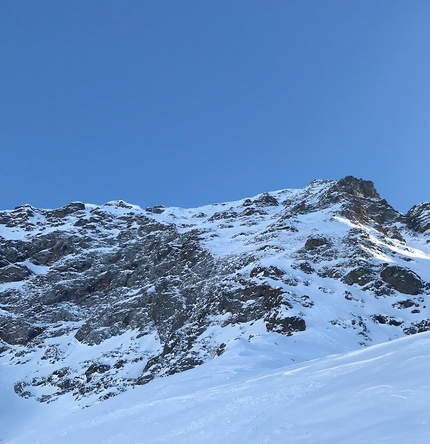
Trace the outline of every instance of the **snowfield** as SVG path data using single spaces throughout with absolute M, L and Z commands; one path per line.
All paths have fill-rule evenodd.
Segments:
M 430 333 L 426 332 L 353 352 L 314 360 L 298 364 L 291 364 L 290 353 L 286 351 L 286 341 L 274 342 L 272 333 L 260 337 L 258 341 L 237 340 L 223 355 L 195 369 L 159 379 L 87 408 L 67 396 L 49 405 L 21 399 L 4 383 L 0 389 L 0 443 L 5 444 L 74 444 L 79 443 L 108 444 L 203 443 L 207 444 L 336 443 L 428 443 L 430 435 Z M 3 381 L 12 376 L 5 373 L 6 366 L 1 366 L 0 377 Z

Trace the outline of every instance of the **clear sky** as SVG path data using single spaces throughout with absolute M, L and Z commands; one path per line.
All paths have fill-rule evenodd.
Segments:
M 338 179 L 349 174 L 374 181 L 380 193 L 398 210 L 406 212 L 413 204 L 430 200 L 430 2 L 423 0 L 287 0 L 180 0 L 80 0 L 0 1 L 0 209 L 8 209 L 26 203 L 49 209 L 77 200 L 99 204 L 118 198 L 145 207 L 159 204 L 188 207 L 236 199 L 271 190 L 302 187 L 314 179 Z

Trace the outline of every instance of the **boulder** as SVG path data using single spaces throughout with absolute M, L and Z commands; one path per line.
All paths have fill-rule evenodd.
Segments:
M 405 294 L 416 295 L 421 293 L 423 288 L 423 283 L 421 279 L 417 274 L 410 270 L 399 266 L 387 266 L 381 271 L 380 275 L 382 280 L 390 285 L 394 288 L 401 293 Z
M 324 237 L 320 236 L 316 236 L 318 237 L 309 237 L 306 241 L 304 248 L 307 250 L 315 250 L 319 248 L 319 247 L 326 246 L 330 244 L 330 241 Z
M 372 270 L 364 267 L 359 267 L 351 271 L 343 277 L 342 281 L 348 285 L 359 284 L 357 285 L 363 286 L 370 282 L 373 278 L 372 274 Z

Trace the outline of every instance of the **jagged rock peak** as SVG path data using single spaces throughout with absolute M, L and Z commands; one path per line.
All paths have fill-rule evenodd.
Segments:
M 350 194 L 358 197 L 369 198 L 381 198 L 376 189 L 373 182 L 368 180 L 358 179 L 352 176 L 347 176 L 338 181 L 335 187 L 338 191 Z
M 284 202 L 292 214 L 306 214 L 330 209 L 333 212 L 354 222 L 365 224 L 375 224 L 380 231 L 384 225 L 391 226 L 395 223 L 400 221 L 404 222 L 404 216 L 389 205 L 385 199 L 382 199 L 376 190 L 373 182 L 356 178 L 352 176 L 347 176 L 339 180 L 315 180 L 306 187 L 295 192 L 293 198 L 287 198 Z
M 339 193 L 353 196 L 361 198 L 381 198 L 377 191 L 373 182 L 369 180 L 366 180 L 349 175 L 337 180 L 326 180 L 318 179 L 311 182 L 307 188 L 311 190 L 320 191 L 329 191 L 332 193 Z

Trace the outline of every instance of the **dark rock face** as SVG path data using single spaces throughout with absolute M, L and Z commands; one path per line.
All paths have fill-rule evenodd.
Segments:
M 412 207 L 406 215 L 407 219 L 408 226 L 412 229 L 420 233 L 428 233 L 430 229 L 430 203 L 422 203 L 422 204 Z
M 362 267 L 357 268 L 351 271 L 341 280 L 348 285 L 359 284 L 357 285 L 363 286 L 371 282 L 374 278 L 374 274 L 372 270 L 368 268 Z
M 275 316 L 267 320 L 266 325 L 268 330 L 284 334 L 291 336 L 293 332 L 305 331 L 306 327 L 306 324 L 304 319 L 297 317 L 293 317 L 279 318 Z
M 30 276 L 31 272 L 26 266 L 22 266 L 10 265 L 7 264 L 0 269 L 0 283 L 14 282 L 18 282 L 25 279 Z
M 281 278 L 285 273 L 285 272 L 274 266 L 271 266 L 267 268 L 259 266 L 254 268 L 253 268 L 250 273 L 250 277 L 252 278 L 257 276 L 270 277 L 277 279 Z
M 317 237 L 309 237 L 306 241 L 304 248 L 307 250 L 316 250 L 320 247 L 330 245 L 330 241 L 327 239 L 321 236 Z
M 412 326 L 404 329 L 404 333 L 408 335 L 426 332 L 426 331 L 430 331 L 430 319 L 426 319 L 419 322 L 415 323 L 412 324 Z
M 346 177 L 338 181 L 335 188 L 341 192 L 345 193 L 361 198 L 380 198 L 379 194 L 378 194 L 372 181 L 358 179 L 352 176 L 346 176 Z
M 387 283 L 391 285 L 398 291 L 404 294 L 417 295 L 421 293 L 423 288 L 423 283 L 420 277 L 415 273 L 410 270 L 397 266 L 387 266 L 382 270 L 381 275 L 382 280 Z
M 28 205 L 0 213 L 0 364 L 26 366 L 28 376 L 15 381 L 15 391 L 23 397 L 34 397 L 43 402 L 50 402 L 69 392 L 76 398 L 93 397 L 102 400 L 158 377 L 189 369 L 228 352 L 232 342 L 239 338 L 251 341 L 258 335 L 301 336 L 301 341 L 313 343 L 312 333 L 320 329 L 336 343 L 339 329 L 351 331 L 360 347 L 378 339 L 375 332 L 398 328 L 398 336 L 428 330 L 430 313 L 425 304 L 425 295 L 430 294 L 429 277 L 421 273 L 423 280 L 413 271 L 415 266 L 413 250 L 408 247 L 412 229 L 415 246 L 426 234 L 427 208 L 425 204 L 413 208 L 405 218 L 379 196 L 371 182 L 349 176 L 339 181 L 315 181 L 302 190 L 267 193 L 235 203 L 219 204 L 195 210 L 183 210 L 157 206 L 144 210 L 119 200 L 97 207 L 75 202 L 56 210 L 40 210 Z M 78 361 L 73 353 L 81 347 L 93 351 L 84 359 Z M 44 368 L 44 377 L 35 373 L 40 367 Z M 412 295 L 408 300 L 397 292 Z M 373 306 L 384 307 L 376 314 Z M 389 256 L 391 266 L 382 261 Z
M 43 333 L 44 329 L 40 327 L 35 326 L 30 323 L 26 322 L 22 319 L 16 320 L 13 322 L 9 322 L 4 318 L 0 318 L 0 340 L 7 344 L 14 345 L 27 345 L 38 336 Z
M 256 199 L 255 199 L 253 203 L 258 206 L 277 206 L 280 204 L 279 203 L 276 198 L 270 195 L 269 193 L 265 192 L 260 196 Z
M 85 206 L 83 203 L 79 202 L 73 202 L 61 208 L 54 210 L 48 214 L 47 213 L 48 218 L 52 218 L 53 220 L 57 219 L 61 219 L 69 215 L 77 213 L 85 210 Z
M 393 317 L 381 315 L 382 314 L 378 314 L 373 316 L 373 320 L 381 324 L 386 324 L 396 326 L 401 326 L 403 323 L 403 321 L 400 321 Z

